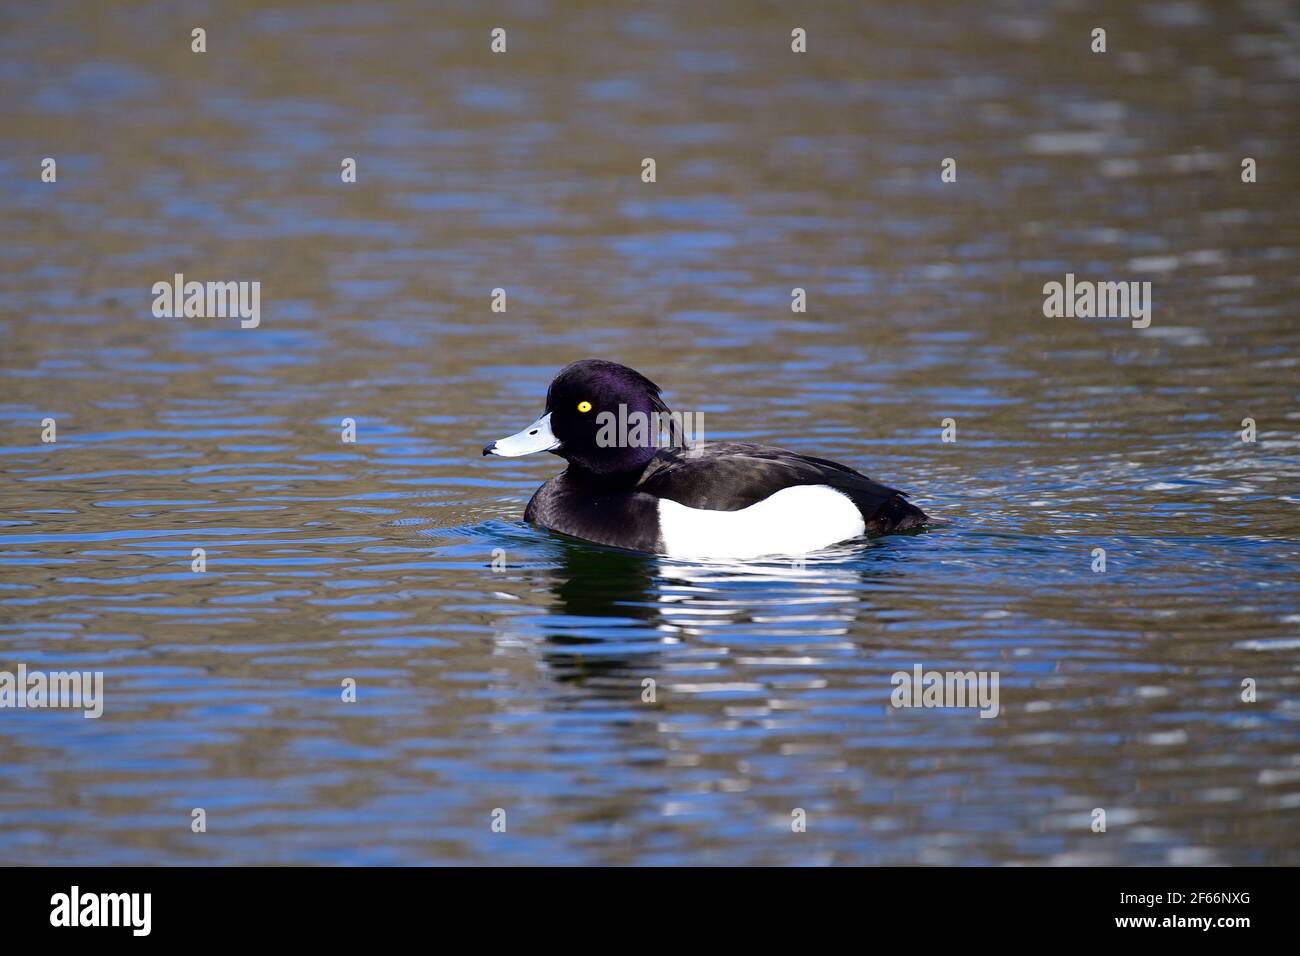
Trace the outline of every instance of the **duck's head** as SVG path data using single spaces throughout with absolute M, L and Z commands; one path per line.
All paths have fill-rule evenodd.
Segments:
M 635 370 L 610 361 L 583 360 L 568 365 L 558 373 L 548 389 L 544 414 L 520 433 L 486 444 L 482 454 L 513 457 L 549 451 L 595 474 L 614 474 L 640 469 L 653 457 L 659 444 L 656 413 L 668 414 L 669 409 L 660 397 L 660 387 Z M 633 413 L 639 413 L 648 426 L 638 430 Z

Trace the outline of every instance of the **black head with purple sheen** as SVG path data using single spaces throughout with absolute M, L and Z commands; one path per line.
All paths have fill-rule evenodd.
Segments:
M 548 389 L 545 414 L 521 433 L 489 444 L 483 452 L 508 457 L 549 450 L 578 467 L 599 475 L 612 475 L 640 470 L 653 458 L 658 447 L 667 439 L 660 437 L 659 423 L 668 421 L 668 407 L 660 397 L 660 387 L 635 370 L 613 362 L 589 359 L 572 363 L 559 372 Z
M 556 453 L 587 470 L 600 474 L 610 474 L 642 468 L 655 455 L 658 413 L 666 413 L 668 408 L 661 398 L 659 387 L 643 375 L 626 366 L 602 360 L 584 360 L 570 364 L 557 375 L 548 390 L 546 408 L 551 416 L 552 430 L 561 443 Z

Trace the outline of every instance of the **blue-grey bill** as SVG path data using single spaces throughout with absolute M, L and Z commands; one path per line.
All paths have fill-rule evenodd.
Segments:
M 505 457 L 518 457 L 540 452 L 550 451 L 558 448 L 561 443 L 552 432 L 550 423 L 551 415 L 547 413 L 522 431 L 491 443 L 484 449 L 484 453 Z

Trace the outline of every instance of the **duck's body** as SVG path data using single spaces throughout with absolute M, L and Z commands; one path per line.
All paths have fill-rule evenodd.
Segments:
M 924 512 L 907 502 L 904 495 L 836 462 L 801 455 L 775 447 L 743 443 L 710 443 L 687 448 L 660 448 L 642 470 L 614 482 L 573 465 L 541 486 L 526 507 L 524 519 L 552 530 L 605 545 L 678 556 L 747 558 L 765 555 L 803 553 L 866 534 L 880 534 L 914 528 L 925 522 Z
M 635 371 L 614 363 L 588 360 L 564 368 L 548 392 L 547 413 L 522 433 L 488 445 L 483 453 L 512 456 L 547 450 L 567 458 L 570 467 L 538 488 L 525 510 L 525 520 L 558 532 L 603 545 L 675 556 L 746 558 L 807 553 L 852 538 L 912 529 L 923 525 L 928 517 L 899 491 L 880 484 L 842 464 L 765 445 L 729 442 L 661 447 L 644 444 L 609 447 L 595 441 L 595 416 L 622 406 L 650 412 L 666 412 L 658 387 Z

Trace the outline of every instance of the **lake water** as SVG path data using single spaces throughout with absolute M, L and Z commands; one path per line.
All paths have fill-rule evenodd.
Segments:
M 3 14 L 0 65 L 4 239 L 0 244 L 0 670 L 102 670 L 105 714 L 96 721 L 69 710 L 0 710 L 0 863 L 1300 864 L 1300 216 L 1300 16 L 1291 3 L 1135 5 L 829 5 L 524 3 L 158 6 L 49 3 Z M 703 414 L 708 438 L 764 441 L 842 461 L 909 492 L 936 520 L 929 532 L 842 545 L 797 562 L 693 563 L 595 549 L 524 525 L 522 508 L 559 459 L 482 459 L 480 447 L 533 421 L 554 371 L 582 356 L 621 360 L 659 381 L 673 407 Z M 259 327 L 220 318 L 154 318 L 150 287 L 173 276 L 262 283 Z M 891 675 L 915 667 L 998 673 L 1001 712 L 892 707 Z M 1077 279 L 1151 282 L 1151 326 L 1119 318 L 1044 318 L 1043 283 Z M 190 52 L 192 27 L 207 28 L 207 53 Z M 1106 53 L 1089 50 L 1093 26 L 1108 28 Z M 808 53 L 790 52 L 792 28 L 807 29 Z M 495 26 L 507 28 L 507 53 L 488 50 Z M 57 159 L 57 182 L 40 182 L 45 156 Z

